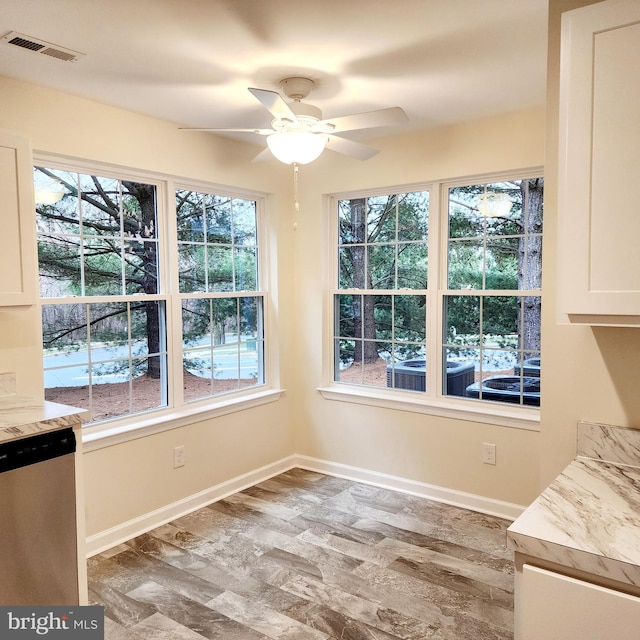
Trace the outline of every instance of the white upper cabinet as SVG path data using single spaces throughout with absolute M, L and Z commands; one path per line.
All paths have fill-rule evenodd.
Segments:
M 608 0 L 563 14 L 562 24 L 560 85 L 558 239 L 559 256 L 558 307 L 562 321 L 628 326 L 640 324 L 640 4 L 637 0 Z
M 33 187 L 32 155 L 30 145 L 26 138 L 0 130 L 0 306 L 31 305 L 37 301 L 37 259 Z

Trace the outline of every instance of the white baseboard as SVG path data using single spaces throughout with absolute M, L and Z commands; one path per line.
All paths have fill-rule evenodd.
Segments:
M 524 511 L 525 507 L 519 505 L 387 474 L 301 455 L 292 455 L 165 506 L 104 531 L 88 537 L 86 543 L 87 557 L 95 555 L 193 511 L 296 467 L 389 489 L 507 519 L 514 520 Z
M 377 486 L 439 502 L 503 518 L 509 520 L 515 520 L 527 507 L 482 496 L 438 486 L 383 473 L 343 464 L 326 461 L 297 454 L 294 458 L 296 467 Z
M 135 518 L 109 529 L 87 537 L 86 544 L 87 558 L 95 555 L 182 516 L 268 479 L 295 467 L 295 456 L 290 456 L 234 478 Z

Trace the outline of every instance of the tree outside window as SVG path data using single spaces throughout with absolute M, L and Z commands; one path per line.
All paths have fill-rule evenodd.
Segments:
M 43 331 L 45 399 L 90 409 L 93 422 L 136 414 L 264 384 L 264 337 L 262 323 L 262 295 L 258 290 L 256 201 L 179 189 L 176 196 L 178 236 L 172 248 L 170 238 L 162 238 L 158 201 L 159 183 L 100 176 L 46 167 L 34 167 L 36 193 L 56 193 L 56 198 L 41 197 L 36 210 Z M 168 328 L 174 305 L 181 309 L 183 353 L 171 354 L 174 365 L 170 371 Z M 178 273 L 172 278 L 180 292 L 170 292 L 170 282 L 161 282 L 161 274 L 170 272 L 170 257 L 176 246 Z M 173 392 L 172 376 L 179 379 L 183 394 Z
M 334 300 L 334 381 L 342 383 L 424 393 L 426 397 L 453 396 L 470 400 L 484 400 L 539 406 L 543 180 L 539 177 L 461 185 L 444 188 L 446 205 L 438 225 L 447 229 L 442 255 L 428 255 L 427 246 L 440 247 L 429 239 L 429 191 L 341 199 L 337 201 L 338 249 L 338 280 Z M 441 357 L 427 349 L 429 331 L 440 335 Z M 441 363 L 440 375 L 428 377 L 427 369 Z M 437 379 L 436 388 L 429 389 L 428 379 Z M 441 297 L 441 313 L 433 301 Z

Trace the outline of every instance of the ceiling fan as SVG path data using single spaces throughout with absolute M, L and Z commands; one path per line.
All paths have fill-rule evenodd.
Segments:
M 248 89 L 273 116 L 270 129 L 248 128 L 185 128 L 192 131 L 221 131 L 250 132 L 266 136 L 268 147 L 255 158 L 254 162 L 274 157 L 288 164 L 306 164 L 318 158 L 325 147 L 342 154 L 361 160 L 366 160 L 376 155 L 378 151 L 366 145 L 342 137 L 343 132 L 401 124 L 407 121 L 406 113 L 399 107 L 395 107 L 333 118 L 323 119 L 321 109 L 301 101 L 307 97 L 314 85 L 313 79 L 301 77 L 284 78 L 280 83 L 283 93 L 294 102 L 287 103 L 276 91 L 253 88 Z

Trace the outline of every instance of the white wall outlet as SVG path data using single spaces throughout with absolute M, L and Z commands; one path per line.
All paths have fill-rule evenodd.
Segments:
M 496 445 L 489 443 L 483 443 L 482 448 L 482 462 L 486 464 L 495 465 L 496 463 Z
M 185 465 L 185 449 L 184 445 L 174 447 L 174 468 L 181 467 Z

